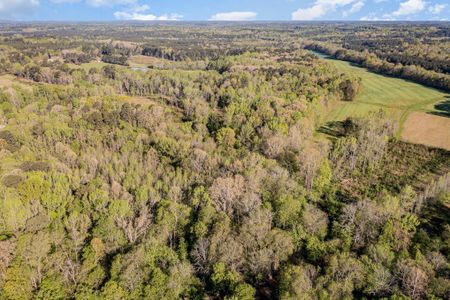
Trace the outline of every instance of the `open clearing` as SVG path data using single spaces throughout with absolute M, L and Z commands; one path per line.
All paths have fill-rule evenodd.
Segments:
M 162 59 L 154 57 L 141 55 L 134 55 L 136 56 L 131 56 L 128 61 L 131 67 L 132 66 L 147 66 L 155 64 L 163 64 L 167 62 L 167 60 Z
M 382 109 L 393 118 L 398 121 L 398 136 L 410 142 L 449 149 L 450 150 L 449 138 L 450 126 L 450 119 L 445 117 L 440 117 L 428 113 L 443 113 L 434 107 L 449 100 L 450 94 L 402 79 L 390 77 L 373 73 L 361 67 L 356 66 L 348 62 L 334 59 L 315 53 L 334 65 L 337 69 L 343 73 L 350 73 L 362 78 L 362 89 L 360 93 L 353 102 L 340 102 L 325 118 L 325 122 L 342 121 L 349 117 L 362 116 L 366 115 L 370 112 Z M 416 114 L 411 114 L 415 112 L 421 112 Z
M 405 141 L 422 144 L 430 146 L 442 148 L 450 150 L 450 118 L 438 116 L 426 113 L 418 112 L 412 112 L 406 120 L 401 136 Z
M 5 88 L 5 89 L 9 89 L 15 85 L 25 89 L 30 90 L 32 89 L 32 85 L 33 83 L 24 79 L 18 78 L 12 75 L 1 75 L 0 78 L 0 89 Z
M 11 87 L 14 83 L 14 76 L 10 75 L 3 75 L 1 76 L 0 77 L 0 87 L 7 87 L 5 88 Z

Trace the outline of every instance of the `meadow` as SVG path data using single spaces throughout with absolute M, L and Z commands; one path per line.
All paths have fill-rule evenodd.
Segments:
M 376 74 L 349 62 L 334 59 L 315 53 L 319 56 L 335 66 L 338 71 L 344 73 L 356 76 L 362 78 L 362 88 L 355 100 L 351 102 L 341 101 L 333 107 L 325 117 L 325 123 L 344 120 L 349 117 L 362 117 L 373 111 L 383 110 L 391 117 L 397 121 L 397 137 L 410 142 L 448 149 L 450 149 L 450 140 L 447 133 L 450 132 L 450 119 L 446 117 L 442 116 L 442 110 L 437 109 L 440 103 L 444 103 L 450 95 L 446 92 L 431 88 L 402 79 Z M 414 120 L 410 119 L 414 113 Z M 416 134 L 419 132 L 423 134 Z

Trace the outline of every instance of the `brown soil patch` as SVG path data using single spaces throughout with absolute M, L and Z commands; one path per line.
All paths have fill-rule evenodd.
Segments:
M 129 62 L 132 63 L 142 65 L 147 65 L 160 64 L 165 62 L 165 60 L 163 59 L 158 58 L 149 56 L 139 55 L 134 56 L 130 57 Z
M 450 118 L 443 117 L 421 112 L 415 112 L 410 114 L 404 125 L 402 133 L 402 139 L 409 142 L 446 149 L 450 151 Z

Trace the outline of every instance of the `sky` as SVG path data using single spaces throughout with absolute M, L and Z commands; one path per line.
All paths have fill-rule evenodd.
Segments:
M 285 21 L 326 20 L 360 20 L 364 21 L 391 20 L 448 20 L 450 16 L 450 0 L 0 0 L 0 20 L 39 21 L 110 21 L 117 20 L 162 21 L 205 21 L 209 20 L 220 21 L 268 21 L 272 20 Z

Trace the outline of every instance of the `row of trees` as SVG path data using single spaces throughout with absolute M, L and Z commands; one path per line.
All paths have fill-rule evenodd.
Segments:
M 354 37 L 345 37 L 343 43 L 343 47 L 361 52 L 367 50 L 375 54 L 382 59 L 395 64 L 410 65 L 415 65 L 440 73 L 445 73 L 450 74 L 450 62 L 445 58 L 446 54 L 441 52 L 439 48 L 433 49 L 438 45 L 434 45 L 436 42 L 425 37 L 424 41 L 419 41 L 410 37 L 408 37 L 406 32 L 405 37 L 378 37 L 371 39 L 366 36 L 363 36 L 358 39 Z
M 327 54 L 335 58 L 352 62 L 361 65 L 374 72 L 406 79 L 411 80 L 426 85 L 448 91 L 450 91 L 450 75 L 427 70 L 419 66 L 411 65 L 394 64 L 379 58 L 374 54 L 370 54 L 369 52 L 360 52 L 337 47 L 331 44 L 314 42 L 305 42 L 305 48 Z

